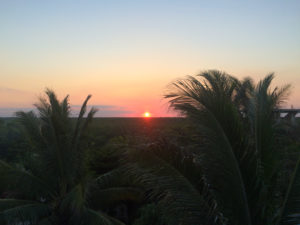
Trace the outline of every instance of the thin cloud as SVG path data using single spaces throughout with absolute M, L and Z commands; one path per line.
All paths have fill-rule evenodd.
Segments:
M 129 110 L 122 106 L 104 105 L 91 105 L 93 106 L 88 106 L 87 109 L 89 110 L 93 107 L 97 108 L 98 112 L 96 113 L 95 117 L 120 117 L 127 116 L 135 112 L 130 110 Z M 0 117 L 15 117 L 15 113 L 18 111 L 23 111 L 27 112 L 32 111 L 36 111 L 34 107 L 0 107 Z M 79 111 L 81 107 L 81 105 L 71 105 L 71 116 L 76 117 L 79 113 Z
M 88 111 L 89 110 L 93 107 L 99 110 L 97 112 L 95 115 L 97 117 L 116 117 L 127 116 L 130 114 L 134 113 L 134 111 L 130 110 L 123 106 L 111 105 L 91 105 L 87 106 Z M 72 116 L 77 116 L 81 107 L 81 105 L 73 105 L 71 106 L 72 112 Z
M 30 111 L 34 110 L 34 108 L 29 108 L 23 107 L 25 108 L 9 107 L 0 107 L 0 117 L 15 117 L 15 113 L 19 111 L 29 112 Z
M 19 89 L 16 89 L 0 86 L 0 92 L 9 93 L 22 94 L 27 93 L 25 94 L 30 94 L 30 92 Z
M 88 105 L 88 107 L 93 107 L 101 109 L 112 109 L 117 107 L 119 106 L 111 105 Z M 72 108 L 81 108 L 82 105 L 71 105 Z

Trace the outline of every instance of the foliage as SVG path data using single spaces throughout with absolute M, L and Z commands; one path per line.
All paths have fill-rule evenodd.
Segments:
M 200 74 L 199 79 L 190 76 L 185 79 L 174 82 L 171 86 L 171 91 L 166 95 L 172 108 L 179 111 L 191 121 L 194 132 L 193 150 L 188 154 L 192 159 L 192 163 L 200 167 L 199 172 L 194 178 L 203 181 L 202 185 L 196 186 L 192 181 L 189 176 L 160 157 L 148 151 L 130 151 L 128 155 L 132 162 L 130 173 L 136 175 L 138 180 L 148 186 L 150 195 L 161 205 L 168 219 L 168 224 L 212 224 L 209 219 L 219 219 L 214 223 L 231 224 L 273 224 L 279 221 L 283 221 L 291 215 L 297 215 L 297 202 L 300 196 L 296 193 L 297 188 L 298 166 L 296 168 L 285 198 L 283 197 L 287 187 L 282 193 L 281 186 L 282 166 L 283 161 L 281 150 L 278 146 L 278 115 L 274 112 L 284 101 L 288 95 L 289 85 L 279 88 L 270 89 L 271 82 L 274 78 L 273 74 L 267 76 L 256 85 L 250 78 L 241 81 L 225 73 L 217 71 L 208 71 Z M 287 208 L 291 209 L 290 213 L 285 213 Z M 278 211 L 283 213 L 278 215 Z
M 122 224 L 122 222 L 112 218 L 101 211 L 105 203 L 113 204 L 111 203 L 141 197 L 139 190 L 133 187 L 119 186 L 111 186 L 108 179 L 105 186 L 100 182 L 100 178 L 96 178 L 88 169 L 87 152 L 89 145 L 89 141 L 86 134 L 88 127 L 96 111 L 93 107 L 85 117 L 87 103 L 91 96 L 87 97 L 82 106 L 78 117 L 75 123 L 70 116 L 70 107 L 67 96 L 60 103 L 52 90 L 46 90 L 46 98 L 40 98 L 40 102 L 35 105 L 38 111 L 38 115 L 33 112 L 17 112 L 18 119 L 26 132 L 28 141 L 31 145 L 30 153 L 31 157 L 21 168 L 12 166 L 0 160 L 0 186 L 4 197 L 0 202 L 0 219 L 8 224 L 18 223 L 43 224 Z
M 147 204 L 144 206 L 140 208 L 140 217 L 139 217 L 134 221 L 133 225 L 148 225 L 150 220 L 152 225 L 165 225 L 164 219 L 162 214 L 158 206 L 152 203 L 153 204 Z
M 287 98 L 289 91 L 289 84 L 281 88 L 276 87 L 272 90 L 270 86 L 273 79 L 273 74 L 267 76 L 255 86 L 250 79 L 246 79 L 242 82 L 227 74 L 217 71 L 207 71 L 199 75 L 202 80 L 191 77 L 173 83 L 173 91 L 165 97 L 170 99 L 171 107 L 182 112 L 194 121 L 199 137 L 203 139 L 199 144 L 199 155 L 204 178 L 214 194 L 217 206 L 228 220 L 229 224 L 273 224 L 278 218 L 278 210 L 281 206 L 282 199 L 278 199 L 278 184 L 281 161 L 280 151 L 277 147 L 276 140 L 276 115 L 275 111 Z M 290 190 L 297 190 L 295 180 L 298 174 L 296 165 L 295 177 L 291 179 Z M 288 200 L 284 200 L 282 212 L 286 211 Z M 296 202 L 300 196 L 294 195 L 293 198 Z M 298 209 L 294 206 L 290 209 L 294 212 Z M 286 218 L 292 213 L 284 214 L 281 215 Z
M 2 119 L 4 120 L 0 120 L 0 158 L 8 162 L 15 163 L 17 163 L 28 156 L 26 153 L 30 146 L 26 143 L 23 133 L 21 131 L 20 127 L 16 121 L 12 119 Z
M 30 224 L 78 224 L 191 225 L 203 224 L 230 225 L 272 225 L 299 224 L 300 146 L 300 123 L 293 123 L 279 118 L 277 111 L 288 97 L 290 85 L 271 88 L 274 75 L 270 74 L 256 84 L 250 77 L 241 80 L 220 71 L 206 71 L 195 77 L 189 76 L 171 83 L 167 96 L 171 108 L 181 113 L 185 117 L 177 118 L 119 118 L 93 119 L 94 108 L 84 117 L 90 96 L 85 100 L 78 118 L 71 118 L 68 97 L 59 102 L 53 91 L 47 89 L 46 96 L 35 105 L 38 113 L 17 112 L 19 122 L 3 120 L 0 124 L 0 192 L 0 224 L 17 224 L 22 222 Z

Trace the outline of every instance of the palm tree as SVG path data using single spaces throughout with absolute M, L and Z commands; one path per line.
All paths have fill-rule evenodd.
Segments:
M 18 168 L 14 167 L 0 160 L 0 188 L 5 198 L 0 199 L 0 224 L 18 224 L 22 223 L 33 224 L 124 224 L 118 220 L 111 217 L 101 211 L 106 202 L 110 203 L 125 200 L 142 198 L 141 193 L 138 189 L 128 186 L 120 186 L 120 171 L 116 170 L 110 171 L 97 177 L 89 171 L 87 161 L 87 150 L 89 142 L 85 134 L 97 109 L 92 108 L 84 119 L 87 108 L 87 103 L 91 96 L 86 98 L 82 106 L 77 119 L 71 118 L 71 114 L 68 96 L 60 102 L 52 90 L 46 89 L 46 98 L 40 98 L 39 103 L 35 104 L 38 114 L 32 112 L 17 112 L 17 116 L 25 131 L 32 147 L 30 159 L 24 167 Z M 114 182 L 118 178 L 119 183 Z
M 282 151 L 277 146 L 277 123 L 275 109 L 279 107 L 287 98 L 290 86 L 276 87 L 272 90 L 270 86 L 274 76 L 273 74 L 268 75 L 256 85 L 250 78 L 241 81 L 221 71 L 208 71 L 202 73 L 196 78 L 191 76 L 175 82 L 171 85 L 171 91 L 165 96 L 169 101 L 171 107 L 180 112 L 192 121 L 196 141 L 193 153 L 194 163 L 200 166 L 201 170 L 198 175 L 198 179 L 203 181 L 208 190 L 196 188 L 185 174 L 162 162 L 160 167 L 139 162 L 131 172 L 136 174 L 137 168 L 144 168 L 144 174 L 139 180 L 151 186 L 150 192 L 159 196 L 156 200 L 162 203 L 166 202 L 171 211 L 164 212 L 170 217 L 175 217 L 177 221 L 169 224 L 207 224 L 207 216 L 202 214 L 213 205 L 212 218 L 219 218 L 223 224 L 249 225 L 264 224 L 296 224 L 291 215 L 296 217 L 299 212 L 299 167 L 298 162 L 286 193 L 282 192 L 279 187 L 282 160 Z M 177 192 L 175 187 L 181 187 Z M 162 160 L 157 158 L 155 163 Z M 135 160 L 141 156 L 133 158 Z M 145 157 L 149 160 L 150 156 Z
M 268 75 L 254 87 L 251 80 L 247 79 L 242 82 L 224 73 L 217 71 L 209 71 L 198 75 L 205 79 L 201 82 L 191 76 L 186 80 L 174 83 L 175 91 L 165 97 L 170 98 L 171 107 L 181 111 L 198 123 L 199 131 L 206 143 L 201 151 L 203 155 L 202 166 L 204 175 L 214 191 L 219 206 L 230 224 L 273 224 L 277 221 L 284 222 L 289 215 L 297 213 L 300 205 L 294 203 L 300 198 L 296 195 L 297 185 L 296 179 L 299 174 L 297 165 L 286 197 L 282 199 L 278 198 L 278 179 L 280 175 L 280 166 L 281 162 L 280 149 L 276 148 L 276 123 L 274 109 L 278 108 L 287 98 L 290 86 L 275 87 L 272 91 L 270 87 L 274 74 Z M 241 115 L 240 109 L 244 109 L 244 119 Z M 278 211 L 279 207 L 282 216 L 278 218 Z M 287 206 L 288 199 L 290 199 L 291 205 Z M 290 196 L 293 189 L 294 196 Z M 243 101 L 238 101 L 239 97 Z M 283 201 L 283 204 L 277 203 Z
M 160 139 L 152 141 L 150 145 L 145 145 L 145 141 L 142 143 L 136 143 L 136 146 L 130 145 L 126 157 L 126 171 L 128 175 L 145 189 L 150 202 L 155 205 L 159 212 L 156 216 L 158 219 L 155 224 L 175 224 L 223 224 L 224 220 L 223 216 L 219 213 L 214 200 L 203 179 L 199 176 L 202 172 L 197 162 L 195 164 L 196 159 L 188 148 L 184 148 L 175 140 L 170 140 L 167 138 Z M 145 210 L 146 215 L 145 217 L 149 216 Z

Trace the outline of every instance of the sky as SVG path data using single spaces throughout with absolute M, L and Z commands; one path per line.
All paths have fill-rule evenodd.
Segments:
M 196 0 L 99 0 L 95 1 L 61 0 L 42 1 L 20 0 L 0 0 L 0 116 L 8 116 L 21 109 L 30 110 L 47 87 L 53 89 L 61 99 L 69 93 L 71 105 L 75 111 L 88 94 L 93 94 L 89 104 L 99 108 L 98 116 L 111 117 L 141 116 L 146 110 L 156 117 L 171 116 L 175 115 L 168 110 L 168 104 L 162 97 L 166 93 L 168 84 L 187 75 L 195 75 L 205 70 L 216 69 L 224 71 L 239 78 L 250 76 L 257 81 L 273 71 L 276 77 L 273 85 L 293 84 L 292 92 L 287 106 L 300 107 L 300 0 L 294 0 L 239 0 Z

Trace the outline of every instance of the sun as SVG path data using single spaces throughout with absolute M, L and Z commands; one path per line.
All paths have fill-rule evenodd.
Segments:
M 149 112 L 145 112 L 144 115 L 144 117 L 148 117 L 146 118 L 151 117 L 151 114 Z

